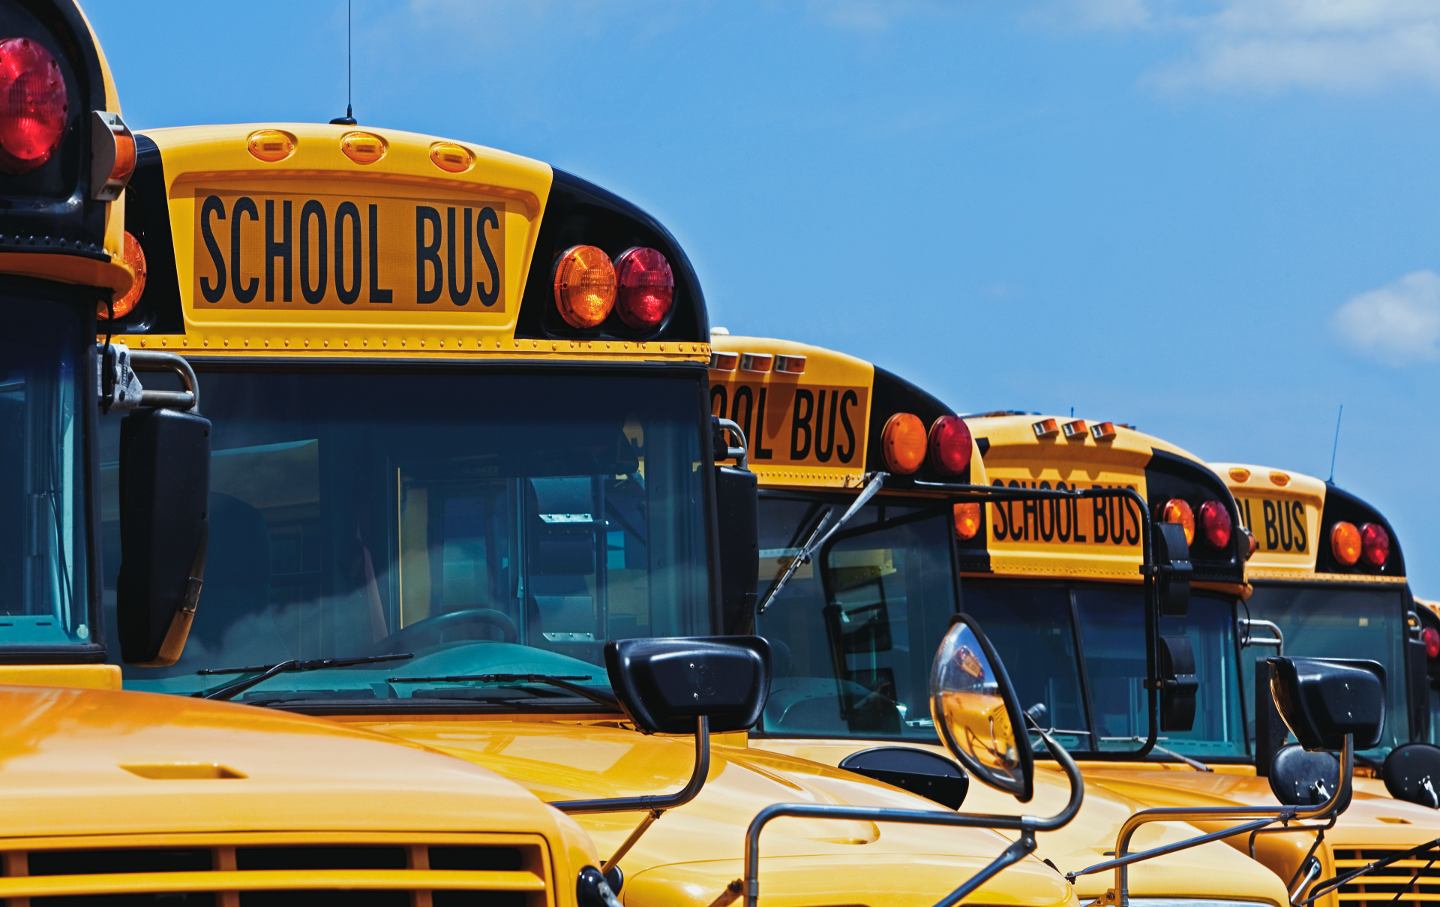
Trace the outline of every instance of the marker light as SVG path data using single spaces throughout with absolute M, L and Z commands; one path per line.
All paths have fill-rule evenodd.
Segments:
M 954 476 L 963 473 L 970 462 L 973 442 L 970 430 L 962 418 L 955 415 L 942 415 L 933 422 L 928 437 L 928 446 L 930 459 L 936 470 L 943 475 Z
M 963 502 L 953 504 L 953 522 L 955 535 L 962 541 L 967 541 L 974 538 L 978 533 L 981 527 L 981 504 L 977 502 Z
M 740 370 L 761 373 L 767 373 L 771 370 L 774 358 L 773 354 L 755 353 L 742 353 L 740 361 Z
M 927 451 L 927 432 L 919 417 L 911 413 L 896 413 L 889 417 L 882 430 L 882 441 L 883 455 L 888 468 L 894 473 L 906 475 L 916 472 L 924 462 Z
M 1251 474 L 1249 469 L 1237 466 L 1229 468 L 1229 475 L 1231 479 L 1237 482 L 1243 483 L 1248 481 Z
M 1058 434 L 1059 430 L 1056 420 L 1052 418 L 1048 418 L 1032 424 L 1032 429 L 1036 438 L 1045 438 L 1052 437 Z
M 1083 439 L 1087 432 L 1087 427 L 1086 423 L 1082 418 L 1065 422 L 1062 427 L 1064 436 L 1068 440 Z
M 1432 627 L 1424 627 L 1421 632 L 1421 637 L 1425 647 L 1427 658 L 1433 660 L 1440 656 L 1440 632 Z
M 10 38 L 0 42 L 0 173 L 19 174 L 33 170 L 47 163 L 59 145 L 65 129 L 68 110 L 68 97 L 62 73 L 54 57 L 41 45 L 27 38 Z
M 739 354 L 734 352 L 728 352 L 712 351 L 710 369 L 721 371 L 733 371 L 738 367 L 739 361 Z
M 1114 423 L 1109 421 L 1104 421 L 1091 426 L 1090 431 L 1092 437 L 1098 441 L 1102 441 L 1113 440 L 1116 436 L 1116 431 Z
M 1373 523 L 1365 523 L 1360 528 L 1360 532 L 1362 547 L 1362 556 L 1367 564 L 1374 567 L 1383 567 L 1388 559 L 1390 547 L 1390 538 L 1387 531 L 1380 525 Z
M 388 147 L 386 141 L 378 135 L 361 131 L 352 131 L 341 137 L 341 149 L 343 154 L 355 163 L 366 165 L 378 162 L 385 156 Z
M 774 370 L 778 373 L 800 375 L 804 373 L 806 366 L 806 357 L 802 355 L 778 355 L 775 361 Z
M 670 266 L 664 255 L 657 250 L 646 247 L 633 247 L 622 253 L 616 260 L 616 269 L 619 288 L 617 311 L 622 322 L 638 330 L 650 330 L 659 326 L 670 313 L 674 299 L 674 277 Z
M 1183 529 L 1187 545 L 1193 544 L 1196 526 L 1194 513 L 1189 503 L 1182 499 L 1173 498 L 1166 501 L 1161 510 L 1161 518 L 1163 522 L 1180 525 Z
M 1247 561 L 1252 558 L 1259 548 L 1259 544 L 1257 536 L 1247 528 L 1242 528 L 1246 541 L 1246 549 L 1245 558 Z
M 1281 471 L 1272 471 L 1269 475 L 1269 480 L 1278 487 L 1283 487 L 1289 484 L 1291 478 L 1289 474 Z
M 1200 532 L 1211 547 L 1222 550 L 1228 547 L 1232 536 L 1233 523 L 1229 512 L 1219 500 L 1206 500 L 1200 505 L 1197 521 Z
M 128 231 L 124 231 L 122 257 L 134 274 L 134 281 L 129 290 L 115 298 L 109 309 L 104 304 L 97 305 L 97 316 L 103 320 L 112 313 L 115 320 L 123 319 L 134 310 L 144 292 L 147 274 L 147 266 L 143 250 L 138 240 Z
M 1352 566 L 1357 563 L 1361 555 L 1363 546 L 1360 531 L 1353 523 L 1342 521 L 1334 524 L 1331 529 L 1330 536 L 1330 543 L 1333 556 L 1341 564 L 1345 566 Z
M 469 170 L 474 162 L 475 156 L 469 149 L 457 143 L 445 141 L 439 141 L 431 144 L 429 154 L 432 163 L 441 170 L 451 173 L 460 173 Z
M 575 328 L 587 329 L 599 326 L 609 314 L 615 304 L 617 292 L 617 281 L 615 269 L 608 255 L 598 247 L 589 245 L 576 245 L 566 250 L 561 256 L 555 268 L 554 291 L 557 309 L 566 323 Z
M 276 129 L 261 129 L 250 133 L 247 139 L 247 150 L 256 159 L 266 162 L 276 162 L 284 160 L 293 154 L 297 146 L 297 140 L 295 136 L 285 131 Z

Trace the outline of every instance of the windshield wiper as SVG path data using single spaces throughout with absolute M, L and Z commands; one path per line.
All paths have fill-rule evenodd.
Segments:
M 224 668 L 209 668 L 196 671 L 200 675 L 241 674 L 249 675 L 208 690 L 196 692 L 192 696 L 208 699 L 227 700 L 267 680 L 284 673 L 306 672 L 336 667 L 352 666 L 390 661 L 406 660 L 414 657 L 412 653 L 389 653 L 391 654 L 301 660 L 293 659 L 272 664 Z
M 881 489 L 888 474 L 884 472 L 877 472 L 872 474 L 855 499 L 840 517 L 832 521 L 834 507 L 827 508 L 815 525 L 804 544 L 787 565 L 785 569 L 767 591 L 757 607 L 757 614 L 763 614 L 800 567 L 812 560 L 816 552 L 860 511 Z
M 1153 752 L 1179 761 L 1199 772 L 1211 773 L 1213 769 L 1201 761 L 1155 743 L 1151 748 Z M 1101 737 L 1102 742 L 1123 742 L 1144 743 L 1146 738 L 1135 736 L 1122 736 L 1120 737 Z
M 574 681 L 591 680 L 590 675 L 565 675 L 534 673 L 480 673 L 482 674 L 399 677 L 386 678 L 389 683 L 419 684 L 428 683 L 493 683 L 517 685 L 524 684 L 536 684 L 560 689 L 601 705 L 616 710 L 620 708 L 618 700 L 613 695 L 592 687 L 587 687 Z

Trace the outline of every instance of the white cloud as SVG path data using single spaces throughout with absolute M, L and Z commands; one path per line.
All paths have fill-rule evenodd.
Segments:
M 1410 273 L 1389 284 L 1354 296 L 1337 309 L 1332 318 L 1332 325 L 1340 339 L 1358 353 L 1391 365 L 1440 360 L 1440 275 L 1429 269 Z
M 1432 0 L 1215 0 L 1207 3 L 1166 0 L 1055 0 L 1055 18 L 1084 28 L 1121 31 L 1171 32 L 1189 47 L 1184 57 L 1147 74 L 1146 82 L 1165 90 L 1204 90 L 1270 93 L 1294 89 L 1365 93 L 1393 85 L 1416 84 L 1440 90 L 1440 4 Z

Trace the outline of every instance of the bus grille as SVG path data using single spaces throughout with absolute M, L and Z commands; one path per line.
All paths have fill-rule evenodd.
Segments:
M 0 852 L 0 904 L 4 907 L 273 907 L 455 907 L 480 904 L 497 907 L 552 907 L 548 851 L 539 840 L 495 842 L 401 842 L 206 844 L 176 846 L 172 841 L 162 846 L 50 846 Z
M 1342 904 L 1379 907 L 1397 901 L 1407 902 L 1440 901 L 1440 858 L 1417 857 L 1397 861 L 1375 871 L 1358 877 L 1338 888 L 1338 896 Z M 1380 848 L 1352 849 L 1338 848 L 1334 851 L 1336 874 L 1340 875 L 1404 850 L 1405 848 L 1384 849 Z

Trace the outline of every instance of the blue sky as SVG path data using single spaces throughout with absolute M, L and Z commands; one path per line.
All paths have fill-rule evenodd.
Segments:
M 354 107 L 361 122 L 461 138 L 537 157 L 629 196 L 665 221 L 685 245 L 705 286 L 715 325 L 826 344 L 873 360 L 923 383 L 960 409 L 1022 408 L 1130 422 L 1203 455 L 1328 474 L 1337 405 L 1345 406 L 1336 480 L 1383 507 L 1397 527 L 1417 593 L 1440 598 L 1440 117 L 1440 8 L 1425 0 L 1126 0 L 934 3 L 887 0 L 732 2 L 608 0 L 354 0 Z M 324 120 L 344 112 L 344 0 L 227 3 L 86 1 L 120 85 L 127 119 L 136 127 L 236 121 Z

